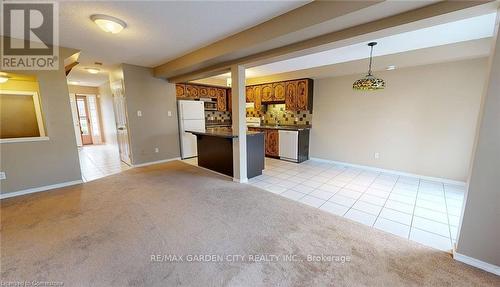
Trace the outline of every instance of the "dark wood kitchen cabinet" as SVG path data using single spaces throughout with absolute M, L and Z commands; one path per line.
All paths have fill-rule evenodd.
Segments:
M 295 111 L 297 110 L 297 81 L 289 81 L 285 83 L 285 108 L 286 110 Z
M 265 151 L 265 155 L 269 157 L 279 157 L 279 131 L 276 129 L 266 129 L 255 127 L 248 127 L 248 130 L 251 131 L 263 132 L 265 134 L 264 139 Z
M 274 157 L 278 157 L 279 155 L 279 131 L 277 130 L 266 130 L 265 133 L 265 154 L 268 156 Z
M 203 86 L 199 86 L 198 90 L 199 92 L 199 97 L 202 98 L 206 98 L 208 97 L 208 93 L 209 87 Z
M 273 101 L 282 102 L 285 100 L 285 82 L 275 82 L 277 83 L 273 83 Z
M 176 84 L 176 97 L 178 98 L 182 98 L 186 97 L 186 88 L 185 84 Z
M 176 84 L 176 98 L 181 99 L 194 100 L 202 98 L 210 98 L 217 102 L 217 111 L 231 111 L 230 104 L 231 106 L 231 96 L 229 88 L 209 86 L 207 85 L 196 85 L 184 83 L 179 83 L 181 84 Z
M 226 90 L 224 89 L 217 89 L 217 110 L 220 111 L 227 111 L 227 99 Z
M 246 101 L 247 103 L 254 102 L 255 99 L 254 94 L 254 87 L 250 86 L 249 86 L 247 87 L 246 88 Z
M 268 103 L 273 101 L 273 88 L 272 84 L 263 84 L 265 85 L 260 85 L 261 91 L 261 102 L 264 103 Z
M 186 97 L 191 98 L 199 98 L 199 90 L 198 86 L 192 85 L 186 85 Z
M 287 81 L 285 84 L 285 106 L 286 110 L 297 111 L 307 110 L 312 111 L 313 105 L 313 79 L 300 79 L 302 80 Z
M 260 86 L 255 86 L 254 89 L 254 109 L 256 110 L 260 110 L 262 105 L 261 88 Z

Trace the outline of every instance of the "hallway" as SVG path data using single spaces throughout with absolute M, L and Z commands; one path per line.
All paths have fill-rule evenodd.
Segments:
M 121 161 L 120 158 L 118 149 L 114 146 L 110 145 L 85 145 L 85 146 L 78 148 L 83 181 L 86 182 L 114 174 L 132 168 Z

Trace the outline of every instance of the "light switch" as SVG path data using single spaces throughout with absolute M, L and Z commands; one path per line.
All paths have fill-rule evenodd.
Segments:
M 170 111 L 167 112 L 169 118 L 170 117 L 172 116 L 172 112 Z
M 4 172 L 0 172 L 0 180 L 2 180 L 6 179 L 6 173 Z
M 137 116 L 140 117 L 142 117 L 142 111 L 140 110 L 137 111 Z

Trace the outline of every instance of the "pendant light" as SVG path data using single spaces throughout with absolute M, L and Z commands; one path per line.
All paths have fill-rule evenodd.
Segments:
M 354 82 L 353 87 L 354 90 L 371 91 L 375 90 L 384 89 L 385 87 L 385 81 L 372 75 L 372 68 L 373 48 L 376 44 L 377 46 L 377 42 L 371 42 L 367 44 L 371 48 L 370 55 L 369 68 L 368 73 L 365 77 Z

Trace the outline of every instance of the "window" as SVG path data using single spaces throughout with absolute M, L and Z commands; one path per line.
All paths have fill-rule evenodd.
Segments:
M 48 140 L 44 127 L 39 95 L 38 90 L 38 82 L 30 83 L 26 81 L 26 76 L 23 76 L 22 80 L 9 76 L 8 85 L 4 84 L 0 85 L 0 142 L 11 142 L 35 140 Z

